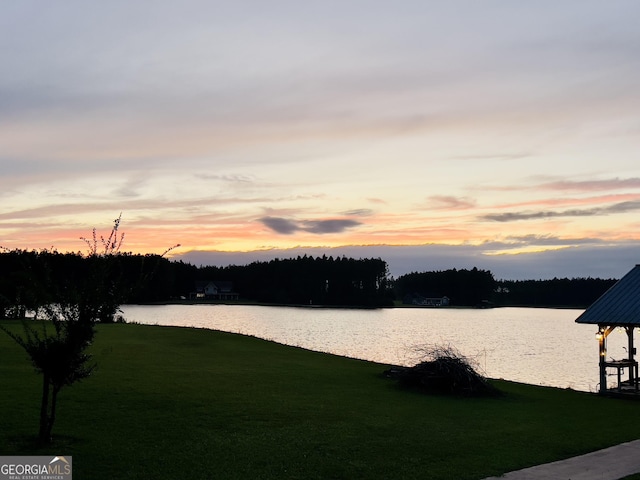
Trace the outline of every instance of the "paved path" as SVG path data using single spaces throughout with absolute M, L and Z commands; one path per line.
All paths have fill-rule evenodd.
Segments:
M 485 480 L 605 480 L 618 480 L 626 476 L 640 472 L 640 440 L 633 441 L 565 460 L 532 467 L 508 473 L 500 477 L 491 477 Z

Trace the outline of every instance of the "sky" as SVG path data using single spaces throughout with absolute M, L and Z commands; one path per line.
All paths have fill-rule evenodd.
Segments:
M 582 0 L 509 2 L 505 0 L 400 1 L 357 0 L 289 1 L 112 1 L 107 2 L 21 0 L 0 5 L 0 247 L 85 251 L 81 237 L 107 232 L 122 212 L 123 250 L 138 253 L 160 253 L 179 243 L 170 256 L 200 265 L 224 265 L 310 254 L 386 259 L 392 275 L 452 268 L 486 268 L 502 279 L 585 277 L 619 278 L 640 261 L 640 14 L 640 2 L 633 0 Z

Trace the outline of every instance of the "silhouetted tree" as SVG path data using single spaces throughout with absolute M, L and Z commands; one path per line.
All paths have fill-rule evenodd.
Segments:
M 9 330 L 5 326 L 0 327 L 26 351 L 32 363 L 43 379 L 38 439 L 42 442 L 50 442 L 52 430 L 55 422 L 58 396 L 61 389 L 89 376 L 94 368 L 90 363 L 90 356 L 86 351 L 91 344 L 95 334 L 95 323 L 113 314 L 118 307 L 118 297 L 110 275 L 113 264 L 118 255 L 123 236 L 118 236 L 120 217 L 116 220 L 109 239 L 101 238 L 102 247 L 100 251 L 94 228 L 93 242 L 87 242 L 90 248 L 84 262 L 79 262 L 63 278 L 55 267 L 59 262 L 69 265 L 81 257 L 61 255 L 54 251 L 33 252 L 25 258 L 29 261 L 22 266 L 30 283 L 23 286 L 36 300 L 31 307 L 37 311 L 36 316 L 41 315 L 49 322 L 23 322 L 23 336 Z

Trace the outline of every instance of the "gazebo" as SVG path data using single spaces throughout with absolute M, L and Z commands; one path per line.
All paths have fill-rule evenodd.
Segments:
M 576 319 L 576 323 L 598 325 L 596 336 L 599 347 L 599 370 L 600 375 L 599 392 L 604 394 L 615 392 L 638 393 L 640 380 L 638 374 L 638 363 L 635 359 L 636 351 L 634 344 L 634 329 L 640 326 L 640 265 L 636 265 L 633 269 L 617 282 L 590 306 Z M 616 360 L 607 360 L 607 337 L 617 327 L 625 329 L 628 339 L 627 358 Z M 617 373 L 617 386 L 611 389 L 607 388 L 607 369 L 614 369 Z M 628 378 L 623 379 L 624 368 L 628 370 Z

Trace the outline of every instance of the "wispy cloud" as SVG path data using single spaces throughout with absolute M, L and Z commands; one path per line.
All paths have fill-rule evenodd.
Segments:
M 532 153 L 523 152 L 518 153 L 501 153 L 478 155 L 458 155 L 449 157 L 450 159 L 455 160 L 476 160 L 480 161 L 493 160 L 503 161 L 518 160 L 532 156 Z
M 441 195 L 439 196 L 432 196 L 428 198 L 429 206 L 432 208 L 447 210 L 463 210 L 472 208 L 476 205 L 476 201 L 474 199 L 467 197 L 446 196 Z
M 640 177 L 599 179 L 591 180 L 551 179 L 540 181 L 540 177 L 536 177 L 525 184 L 507 185 L 498 185 L 487 188 L 498 191 L 543 190 L 562 192 L 590 192 L 640 189 Z
M 537 185 L 533 188 L 566 191 L 606 191 L 624 189 L 640 189 L 640 178 L 635 177 L 631 178 L 619 178 L 615 178 L 598 180 L 585 180 L 581 181 L 561 180 L 548 182 Z
M 522 212 L 510 212 L 482 215 L 480 219 L 503 222 L 563 217 L 584 217 L 625 213 L 633 211 L 640 210 L 640 201 L 627 201 L 604 207 L 600 207 L 588 209 L 573 209 L 562 211 L 544 211 Z
M 344 215 L 349 216 L 370 216 L 374 214 L 374 211 L 370 209 L 353 209 L 355 210 L 350 210 L 343 213 Z
M 626 193 L 624 194 L 613 194 L 596 196 L 578 197 L 577 196 L 563 197 L 559 196 L 551 198 L 538 198 L 528 199 L 524 201 L 511 202 L 507 204 L 496 205 L 495 208 L 505 209 L 509 209 L 525 207 L 555 207 L 557 208 L 565 206 L 588 206 L 603 205 L 615 203 L 621 203 L 640 200 L 640 193 Z
M 255 178 L 253 176 L 238 174 L 227 174 L 223 175 L 213 174 L 202 174 L 197 176 L 198 179 L 215 180 L 232 183 L 236 183 L 247 184 L 255 182 Z
M 594 245 L 601 244 L 603 243 L 602 239 L 594 238 L 562 238 L 555 235 L 550 235 L 528 234 L 529 235 L 513 236 L 509 236 L 505 237 L 505 242 L 500 242 L 500 247 L 505 248 L 505 244 L 509 244 L 543 246 L 555 246 Z M 488 242 L 482 245 L 489 245 L 489 242 Z

